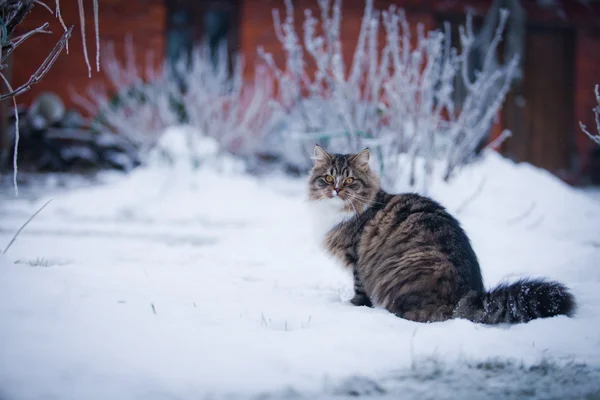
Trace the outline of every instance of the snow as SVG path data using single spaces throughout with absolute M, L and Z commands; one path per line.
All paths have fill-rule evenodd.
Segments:
M 197 160 L 204 160 L 213 158 L 219 153 L 219 144 L 216 140 L 205 135 L 197 129 L 191 126 L 175 126 L 166 129 L 159 138 L 155 147 L 148 154 L 150 165 L 158 165 L 166 163 L 175 164 L 181 167 L 193 166 Z
M 247 398 L 265 394 L 273 398 L 349 396 L 354 392 L 400 398 L 471 398 L 487 392 L 498 398 L 548 397 L 575 398 L 600 390 L 600 238 L 600 202 L 529 165 L 514 164 L 490 152 L 481 161 L 464 169 L 449 185 L 436 180 L 429 193 L 459 216 L 481 260 L 486 286 L 523 275 L 544 276 L 570 285 L 580 305 L 575 318 L 558 317 L 512 326 L 481 326 L 462 319 L 424 325 L 400 319 L 383 310 L 351 306 L 352 286 L 350 276 L 319 250 L 310 222 L 310 212 L 305 201 L 305 181 L 272 175 L 260 178 L 245 175 L 227 161 L 220 165 L 208 164 L 197 170 L 180 165 L 151 167 L 103 177 L 101 185 L 50 192 L 53 201 L 22 233 L 6 255 L 0 257 L 0 399 L 148 399 Z M 27 199 L 0 197 L 0 248 L 4 248 L 16 230 L 50 195 Z

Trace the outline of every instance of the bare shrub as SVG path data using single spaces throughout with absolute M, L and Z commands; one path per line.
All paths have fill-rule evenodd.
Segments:
M 503 66 L 496 61 L 496 53 L 508 16 L 506 11 L 501 11 L 497 29 L 488 43 L 482 68 L 474 73 L 470 70 L 469 57 L 474 48 L 476 40 L 469 15 L 466 25 L 460 28 L 460 51 L 451 44 L 449 24 L 444 29 L 426 32 L 423 25 L 418 25 L 415 46 L 409 24 L 403 11 L 393 6 L 384 11 L 374 10 L 372 0 L 367 0 L 351 64 L 346 67 L 340 34 L 342 17 L 341 0 L 318 0 L 320 15 L 316 17 L 306 9 L 302 35 L 296 32 L 292 0 L 285 0 L 286 15 L 283 21 L 277 9 L 273 11 L 275 33 L 285 53 L 285 65 L 277 66 L 272 55 L 259 48 L 260 55 L 277 80 L 278 90 L 274 106 L 285 123 L 284 138 L 289 144 L 287 157 L 309 165 L 309 149 L 317 142 L 338 152 L 352 152 L 368 145 L 373 150 L 385 182 L 391 185 L 397 182 L 403 171 L 409 171 L 410 181 L 414 183 L 415 175 L 424 176 L 426 186 L 435 164 L 443 164 L 442 176 L 448 180 L 456 168 L 466 163 L 478 146 L 488 135 L 513 80 L 518 74 L 518 56 L 514 56 Z M 459 80 L 466 94 L 457 101 L 454 91 Z M 316 73 L 310 72 L 307 66 L 316 66 Z M 385 37 L 384 43 L 380 39 L 381 29 Z M 425 170 L 420 175 L 417 167 Z
M 272 94 L 272 82 L 262 68 L 257 70 L 254 80 L 246 82 L 243 75 L 243 61 L 240 56 L 233 60 L 233 71 L 229 67 L 229 61 L 225 45 L 219 46 L 216 64 L 211 57 L 207 45 L 196 46 L 189 57 L 183 58 L 172 65 L 163 60 L 157 69 L 153 54 L 149 53 L 143 71 L 138 70 L 132 39 L 127 38 L 124 56 L 120 58 L 116 55 L 112 44 L 105 44 L 101 63 L 110 86 L 99 84 L 90 86 L 84 94 L 72 93 L 73 100 L 95 118 L 93 125 L 98 131 L 122 135 L 136 145 L 144 155 L 154 148 L 165 128 L 183 124 L 192 125 L 201 135 L 213 138 L 218 142 L 221 150 L 237 154 L 250 154 L 254 152 L 269 121 L 266 105 Z

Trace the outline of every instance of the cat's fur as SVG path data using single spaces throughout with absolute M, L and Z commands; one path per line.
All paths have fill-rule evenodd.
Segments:
M 350 303 L 359 306 L 381 306 L 400 317 L 420 322 L 441 321 L 453 318 L 464 318 L 477 322 L 489 324 L 526 322 L 536 318 L 560 315 L 572 315 L 575 309 L 575 301 L 567 288 L 559 283 L 536 279 L 501 285 L 489 291 L 484 289 L 479 263 L 468 238 L 458 222 L 441 205 L 429 198 L 415 194 L 388 194 L 380 188 L 379 178 L 369 167 L 369 149 L 357 154 L 330 154 L 317 145 L 314 153 L 315 163 L 309 179 L 309 200 L 323 227 L 323 244 L 326 250 L 353 272 L 355 294 Z

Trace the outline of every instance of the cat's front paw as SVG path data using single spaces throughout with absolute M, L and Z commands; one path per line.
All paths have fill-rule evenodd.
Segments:
M 350 303 L 356 306 L 360 306 L 373 307 L 372 303 L 368 296 L 364 295 L 360 295 L 356 294 L 350 301 Z

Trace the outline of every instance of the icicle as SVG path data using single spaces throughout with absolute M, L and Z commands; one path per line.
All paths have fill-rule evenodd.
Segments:
M 20 137 L 19 126 L 19 118 L 16 100 L 16 96 L 12 96 L 15 118 L 15 139 L 13 161 L 13 183 L 15 191 L 15 197 L 19 195 L 17 180 L 18 166 L 17 164 L 18 160 L 18 146 Z M 4 75 L 5 74 L 0 73 L 0 79 L 2 79 L 10 92 L 14 92 L 8 80 Z
M 99 23 L 98 4 L 98 0 L 93 0 L 93 7 L 95 28 L 96 44 L 96 67 L 98 73 L 100 70 L 100 50 L 99 27 Z
M 20 137 L 19 126 L 19 118 L 16 100 L 15 96 L 12 97 L 13 102 L 15 118 L 15 141 L 14 145 L 13 166 L 13 183 L 15 191 L 15 195 L 17 198 L 19 194 L 18 187 L 17 179 L 18 167 L 17 163 L 18 161 L 18 146 Z
M 85 27 L 85 15 L 84 11 L 83 0 L 78 0 L 79 14 L 83 46 L 84 57 L 86 64 L 88 68 L 88 77 L 92 78 L 91 77 L 91 67 L 87 50 L 86 40 Z

